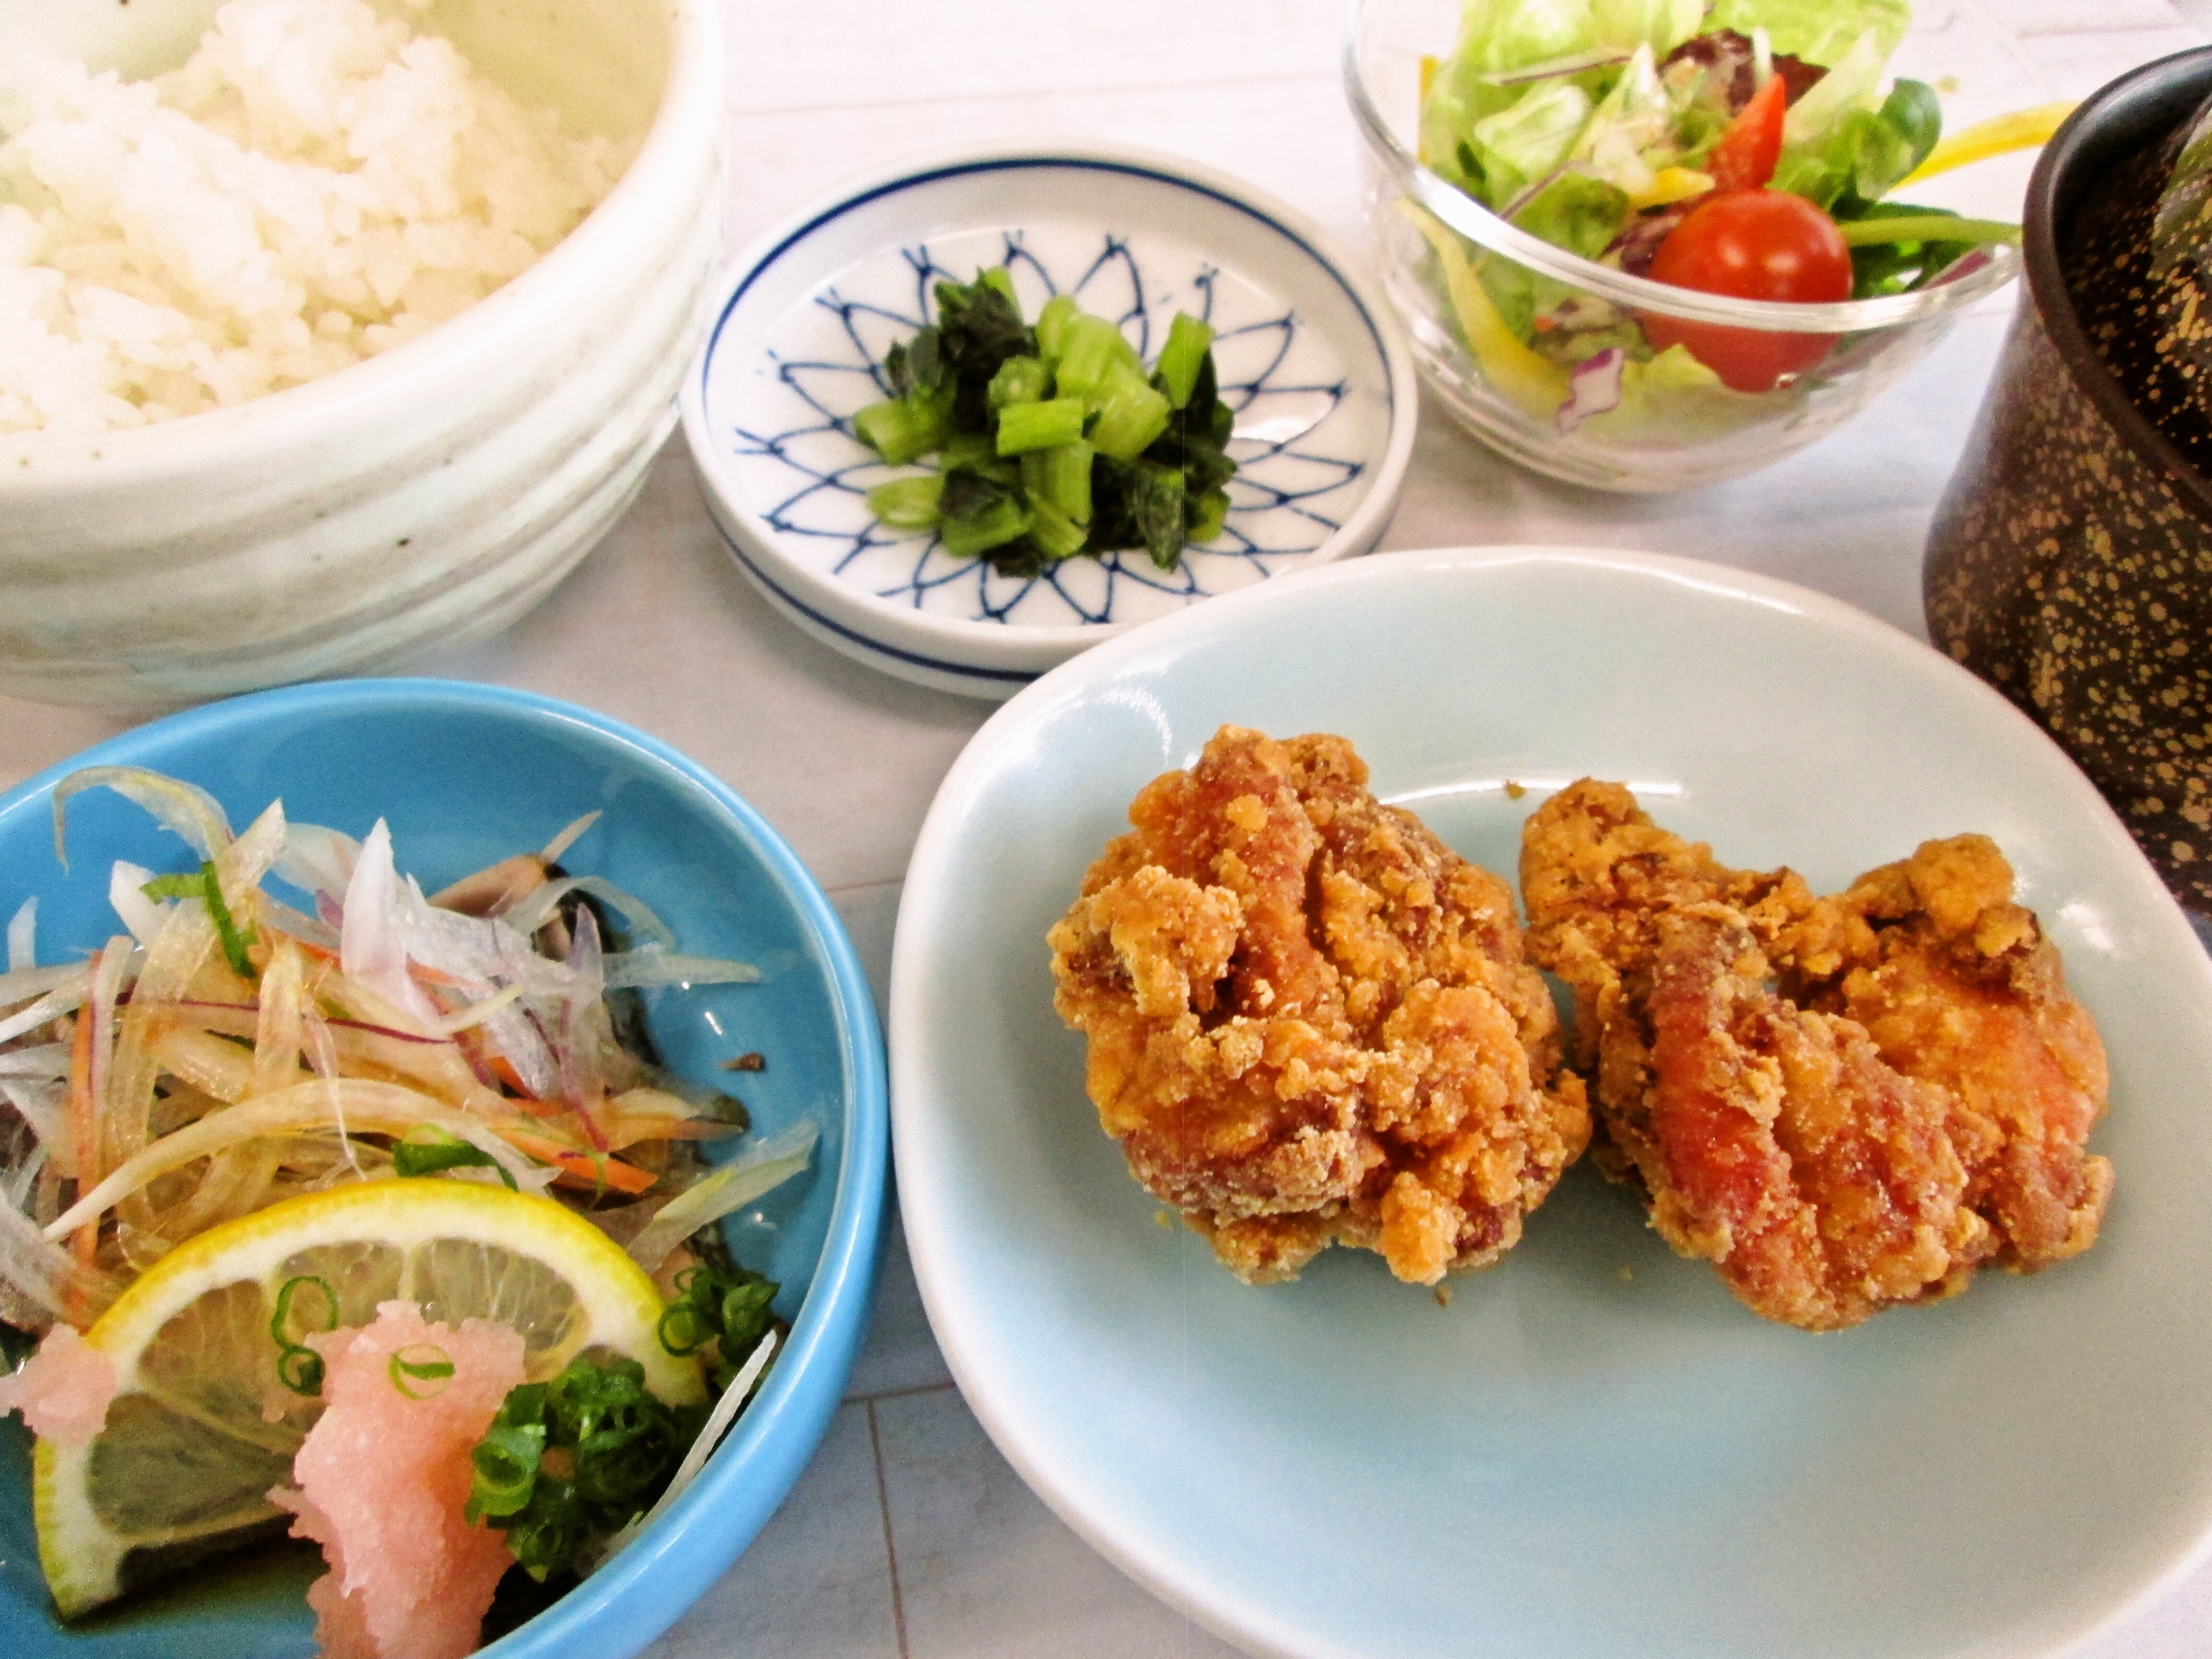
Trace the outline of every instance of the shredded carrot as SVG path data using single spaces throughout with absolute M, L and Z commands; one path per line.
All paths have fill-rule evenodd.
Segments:
M 655 1185 L 658 1176 L 613 1157 L 580 1152 L 562 1146 L 558 1142 L 510 1126 L 496 1125 L 494 1131 L 518 1150 L 561 1170 L 556 1184 L 607 1189 L 635 1196 Z

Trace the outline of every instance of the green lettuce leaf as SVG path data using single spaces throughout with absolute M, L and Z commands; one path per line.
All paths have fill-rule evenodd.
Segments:
M 1776 0 L 1717 0 L 1703 25 L 1707 31 L 1728 27 L 1748 36 L 1756 27 L 1765 27 L 1773 50 L 1834 69 L 1855 43 L 1871 33 L 1875 38 L 1880 61 L 1885 61 L 1900 43 L 1911 23 L 1911 0 L 1796 0 L 1779 5 Z
M 1590 0 L 1591 44 L 1628 52 L 1645 46 L 1661 58 L 1701 30 L 1705 0 Z
M 1589 418 L 1582 430 L 1608 441 L 1663 441 L 1673 443 L 1720 437 L 1773 416 L 1775 393 L 1742 393 L 1726 387 L 1714 373 L 1679 343 L 1642 362 L 1630 361 L 1623 366 L 1620 403 L 1614 410 Z
M 1934 140 L 1919 83 L 1902 83 L 1884 102 L 1875 97 L 1887 57 L 1875 31 L 1863 33 L 1834 69 L 1792 106 L 1785 120 L 1784 145 L 1771 185 L 1803 196 L 1826 209 L 1876 200 L 1911 171 Z
M 1631 210 L 1626 193 L 1604 179 L 1571 171 L 1547 185 L 1516 215 L 1515 223 L 1546 241 L 1586 258 L 1595 259 L 1625 228 Z
M 1482 167 L 1486 196 L 1491 205 L 1498 208 L 1534 182 L 1554 171 L 1569 158 L 1593 110 L 1589 94 L 1570 80 L 1540 83 L 1512 106 L 1475 123 L 1465 140 Z
M 1609 92 L 1595 106 L 1576 143 L 1573 154 L 1598 177 L 1631 196 L 1650 189 L 1656 169 L 1674 158 L 1669 135 L 1676 118 L 1674 101 L 1658 74 L 1651 48 L 1640 45 Z

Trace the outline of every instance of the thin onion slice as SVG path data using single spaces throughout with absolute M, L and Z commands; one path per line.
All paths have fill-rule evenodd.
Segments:
M 20 1077 L 45 1081 L 65 1079 L 68 1072 L 70 1045 L 64 1042 L 53 1042 L 11 1049 L 0 1054 L 0 1077 Z
M 38 897 L 35 894 L 25 899 L 11 918 L 6 931 L 7 953 L 6 966 L 9 975 L 33 968 L 35 963 L 35 937 Z
M 759 968 L 735 959 L 684 955 L 649 946 L 604 957 L 605 985 L 609 989 L 678 984 L 696 985 L 758 982 L 763 977 Z
M 533 934 L 552 917 L 561 901 L 572 892 L 581 892 L 603 902 L 618 914 L 631 927 L 665 950 L 673 950 L 677 942 L 673 932 L 650 907 L 611 882 L 598 877 L 572 876 L 552 881 L 534 890 L 501 919 L 524 935 Z
M 82 1007 L 88 991 L 91 976 L 89 969 L 81 967 L 75 970 L 70 981 L 38 999 L 15 1013 L 0 1020 L 0 1042 L 3 1042 Z
M 601 810 L 595 810 L 580 817 L 567 825 L 551 839 L 538 854 L 538 860 L 546 865 L 554 864 L 587 831 L 605 815 Z
M 628 1254 L 650 1273 L 659 1269 L 674 1247 L 695 1232 L 763 1195 L 806 1169 L 820 1132 L 810 1120 L 764 1139 L 708 1175 L 664 1206 L 629 1244 Z
M 112 766 L 80 769 L 57 783 L 52 795 L 57 856 L 66 871 L 65 822 L 67 802 L 76 794 L 103 787 L 121 794 L 150 813 L 162 826 L 185 840 L 204 860 L 215 859 L 234 839 L 224 810 L 210 793 L 196 786 L 144 768 Z
M 0 1206 L 0 1281 L 52 1319 L 86 1324 L 113 1300 L 122 1286 L 111 1273 L 82 1267 L 67 1251 L 45 1236 L 27 1216 L 6 1206 Z
M 27 964 L 0 977 L 0 1007 L 11 1006 L 88 978 L 88 971 L 82 962 L 70 963 L 58 963 L 41 968 Z
M 538 1168 L 515 1152 L 477 1115 L 402 1085 L 356 1079 L 319 1079 L 291 1086 L 228 1107 L 159 1139 L 107 1176 L 44 1231 L 47 1239 L 60 1239 L 166 1173 L 258 1136 L 335 1127 L 345 1133 L 400 1136 L 425 1123 L 464 1139 L 494 1158 L 526 1190 L 537 1190 L 550 1183 L 555 1171 Z

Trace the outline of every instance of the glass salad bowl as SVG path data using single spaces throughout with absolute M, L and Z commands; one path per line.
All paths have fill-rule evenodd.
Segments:
M 1427 165 L 1421 138 L 1423 96 L 1461 36 L 1462 0 L 1357 0 L 1344 64 L 1351 106 L 1367 141 L 1366 200 L 1385 291 L 1407 323 L 1418 368 L 1457 421 L 1484 442 L 1538 471 L 1578 484 L 1622 492 L 1657 493 L 1697 487 L 1765 465 L 1831 432 L 1899 380 L 1963 310 L 2009 282 L 2018 267 L 2016 250 L 1998 243 L 1969 252 L 1926 285 L 1875 297 L 1814 304 L 1743 299 L 1662 283 L 1557 246 L 1474 198 Z

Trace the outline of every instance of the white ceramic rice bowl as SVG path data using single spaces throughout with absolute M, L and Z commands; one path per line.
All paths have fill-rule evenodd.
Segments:
M 525 100 L 553 103 L 578 130 L 646 136 L 635 161 L 599 207 L 542 259 L 484 301 L 411 342 L 328 377 L 227 410 L 88 439 L 0 445 L 0 692 L 55 703 L 153 708 L 284 682 L 383 668 L 425 648 L 484 637 L 520 617 L 578 562 L 627 506 L 674 419 L 674 392 L 697 338 L 720 252 L 724 66 L 718 0 L 440 0 L 428 18 L 479 67 Z M 185 0 L 149 11 L 172 33 Z

